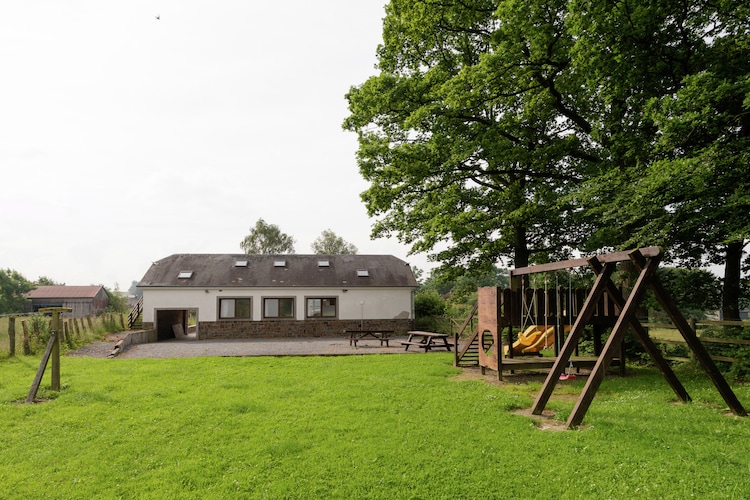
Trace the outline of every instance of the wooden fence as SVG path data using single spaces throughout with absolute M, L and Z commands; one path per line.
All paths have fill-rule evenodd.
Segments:
M 71 346 L 85 338 L 93 338 L 104 333 L 114 332 L 127 330 L 125 314 L 106 314 L 99 316 L 87 316 L 83 318 L 65 318 L 61 320 L 62 324 L 61 331 L 59 332 L 60 342 Z M 39 321 L 33 321 L 33 317 L 41 317 L 37 312 L 33 314 L 26 314 L 6 315 L 0 318 L 0 350 L 9 352 L 11 356 L 16 355 L 16 349 L 20 343 L 25 355 L 31 354 L 32 348 L 32 343 L 35 339 L 39 339 L 42 334 Z M 47 332 L 51 332 L 51 318 L 44 316 L 46 322 Z
M 750 346 L 750 340 L 743 339 L 723 338 L 710 337 L 702 335 L 702 330 L 704 331 L 709 328 L 716 327 L 750 328 L 750 321 L 723 321 L 701 320 L 690 320 L 689 323 L 691 327 L 696 333 L 702 343 L 706 344 L 736 346 Z M 687 345 L 678 332 L 675 338 L 661 338 L 657 335 L 650 335 L 655 343 L 669 345 Z M 650 330 L 673 330 L 677 332 L 675 326 L 670 323 L 645 323 L 642 325 Z M 732 363 L 736 361 L 734 357 L 711 354 L 711 358 L 716 361 L 720 361 Z M 686 362 L 692 359 L 676 356 L 664 356 L 669 360 Z

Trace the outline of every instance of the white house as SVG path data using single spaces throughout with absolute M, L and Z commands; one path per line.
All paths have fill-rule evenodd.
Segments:
M 377 329 L 405 332 L 413 327 L 413 296 L 417 283 L 409 264 L 392 256 L 380 255 L 256 255 L 234 254 L 176 254 L 154 262 L 137 287 L 143 290 L 143 327 L 157 329 L 159 339 L 173 338 L 173 325 L 181 325 L 186 332 L 190 315 L 196 316 L 196 335 L 198 339 L 221 338 L 286 337 L 343 335 L 344 330 Z

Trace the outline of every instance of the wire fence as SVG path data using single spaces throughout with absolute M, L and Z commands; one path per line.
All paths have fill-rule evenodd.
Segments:
M 49 339 L 52 330 L 51 317 L 38 313 L 0 314 L 0 357 L 12 355 L 34 355 L 41 352 Z M 112 333 L 127 330 L 127 319 L 124 314 L 116 313 L 97 316 L 90 315 L 82 318 L 61 318 L 60 344 L 67 349 L 72 349 L 102 338 L 108 333 Z

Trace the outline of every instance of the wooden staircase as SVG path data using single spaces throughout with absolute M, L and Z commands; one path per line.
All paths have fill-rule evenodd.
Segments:
M 472 310 L 467 317 L 460 329 L 455 335 L 454 342 L 455 347 L 454 366 L 461 367 L 479 366 L 479 330 L 474 331 L 467 339 L 461 341 L 460 338 L 466 329 L 471 323 L 478 310 L 478 304 L 475 304 Z
M 128 330 L 138 330 L 142 329 L 143 296 L 141 296 L 137 302 L 133 307 L 130 312 L 128 318 Z

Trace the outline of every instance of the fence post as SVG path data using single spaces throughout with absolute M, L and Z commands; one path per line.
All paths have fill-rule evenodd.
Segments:
M 90 315 L 87 315 L 86 318 L 89 328 L 89 329 L 93 334 L 94 329 L 91 317 Z
M 72 333 L 69 326 L 69 320 L 68 322 L 67 320 L 63 322 L 64 336 L 65 334 L 66 341 L 69 347 L 73 347 L 73 342 Z
M 698 336 L 696 326 L 696 321 L 693 317 L 688 320 L 689 327 L 695 335 L 696 337 Z M 692 349 L 689 349 L 689 359 L 692 361 L 696 361 L 695 354 Z
M 52 352 L 54 343 L 56 342 L 56 334 L 52 332 L 34 379 L 28 395 L 25 401 L 27 403 L 33 403 L 36 396 L 50 356 Z
M 22 320 L 21 322 L 23 333 L 23 345 L 24 355 L 30 355 L 31 353 L 30 343 L 29 338 L 28 329 L 26 321 Z
M 9 346 L 9 352 L 11 357 L 15 356 L 15 317 L 10 315 L 8 324 Z
M 38 312 L 52 312 L 53 316 L 52 321 L 54 337 L 55 341 L 52 347 L 51 356 L 52 360 L 51 373 L 51 389 L 54 391 L 61 391 L 60 374 L 60 346 L 61 322 L 60 313 L 65 312 L 72 312 L 72 308 L 56 307 L 51 307 L 49 308 L 40 308 Z

